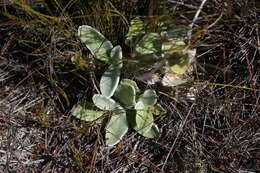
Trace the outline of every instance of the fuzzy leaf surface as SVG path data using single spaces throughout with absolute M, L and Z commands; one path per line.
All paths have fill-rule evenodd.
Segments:
M 135 81 L 128 79 L 122 79 L 120 83 L 123 84 L 127 84 L 133 86 L 135 89 L 136 93 L 139 93 L 140 91 L 139 87 L 138 86 Z
M 142 135 L 146 133 L 146 132 L 150 130 L 153 124 L 153 120 L 154 122 L 152 111 L 151 111 L 149 106 L 145 106 L 144 109 L 138 110 L 136 112 L 136 117 L 135 122 L 136 120 L 136 126 L 134 128 L 138 133 Z
M 160 132 L 158 126 L 155 124 L 153 124 L 150 129 L 150 130 L 145 131 L 147 132 L 142 133 L 143 136 L 149 138 L 158 138 L 160 134 Z
M 157 96 L 155 90 L 149 89 L 145 91 L 140 97 L 138 101 L 135 106 L 136 111 L 137 110 L 140 109 L 144 109 L 145 106 L 152 105 L 156 104 L 157 100 Z
M 122 66 L 122 59 L 123 53 L 122 55 L 122 50 L 121 46 L 118 45 L 116 46 L 111 50 L 110 55 L 111 59 L 111 63 L 118 64 L 119 62 Z
M 104 111 L 101 111 L 96 108 L 92 103 L 86 102 L 87 103 L 82 103 L 75 106 L 72 111 L 72 115 L 75 116 L 75 117 L 85 121 L 93 121 L 101 117 L 104 113 Z
M 119 102 L 126 107 L 127 107 L 131 106 L 135 104 L 136 94 L 135 88 L 131 85 L 123 83 L 120 83 L 120 84 L 117 89 L 114 95 L 114 98 Z
M 105 138 L 106 136 L 106 144 L 109 146 L 113 146 L 117 144 L 122 138 L 126 133 L 128 129 L 128 124 L 126 116 L 126 114 L 125 109 L 124 111 L 122 107 L 120 108 L 122 109 L 113 111 L 112 117 L 111 118 L 106 127 L 106 133 Z
M 108 97 L 106 98 L 110 98 L 113 95 L 115 91 L 118 86 L 119 83 L 121 70 L 122 66 L 117 64 L 111 64 L 107 70 L 108 71 L 105 71 L 101 78 L 100 83 L 100 88 L 102 95 Z
M 113 47 L 112 43 L 103 36 L 99 31 L 92 27 L 87 25 L 83 25 L 78 28 L 78 35 L 82 43 L 84 43 L 86 46 L 94 56 L 98 59 L 103 61 L 108 62 L 110 58 L 109 59 L 110 52 Z
M 103 110 L 115 110 L 121 108 L 121 106 L 116 102 L 112 99 L 99 94 L 95 94 L 92 99 L 94 104 L 100 109 Z

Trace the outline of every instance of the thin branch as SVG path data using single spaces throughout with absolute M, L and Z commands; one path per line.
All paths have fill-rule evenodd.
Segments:
M 188 35 L 189 43 L 190 43 L 192 32 L 193 27 L 196 21 L 197 20 L 200 13 L 207 0 L 202 0 L 202 2 L 194 17 L 192 22 L 189 26 L 189 29 L 187 35 Z
M 168 0 L 168 2 L 173 3 L 179 5 L 185 6 L 185 7 L 197 10 L 197 7 L 196 7 L 192 5 L 186 4 L 183 2 L 181 2 L 173 0 Z
M 208 26 L 208 30 L 209 29 L 215 25 L 216 25 L 217 22 L 221 19 L 223 15 L 223 10 L 220 15 L 213 23 Z

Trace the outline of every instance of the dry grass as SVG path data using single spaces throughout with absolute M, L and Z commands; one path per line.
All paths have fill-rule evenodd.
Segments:
M 0 20 L 0 150 L 0 172 L 7 172 L 184 172 L 226 172 L 255 173 L 260 171 L 260 121 L 259 112 L 260 84 L 259 77 L 260 73 L 259 48 L 260 43 L 259 32 L 259 17 L 260 10 L 256 8 L 255 2 L 242 0 L 234 1 L 206 1 L 198 16 L 194 18 L 202 2 L 197 0 L 187 1 L 165 1 L 165 9 L 171 9 L 174 17 L 173 22 L 189 25 L 193 22 L 191 44 L 198 49 L 197 59 L 198 65 L 194 74 L 195 81 L 193 86 L 197 89 L 195 102 L 184 96 L 177 100 L 173 91 L 158 91 L 160 103 L 167 109 L 167 114 L 154 118 L 162 131 L 161 137 L 157 139 L 147 139 L 131 131 L 124 138 L 115 148 L 107 148 L 104 143 L 104 125 L 99 121 L 90 123 L 80 121 L 71 116 L 70 111 L 73 105 L 84 99 L 90 99 L 95 91 L 91 74 L 93 70 L 91 66 L 79 68 L 71 63 L 70 58 L 79 54 L 88 55 L 87 50 L 83 48 L 74 34 L 78 25 L 87 23 L 99 28 L 109 39 L 118 44 L 123 44 L 122 40 L 127 29 L 126 21 L 137 15 L 154 19 L 153 13 L 162 15 L 160 10 L 156 9 L 151 13 L 148 1 L 142 2 L 129 1 L 129 8 L 122 2 L 114 0 L 103 4 L 98 1 L 84 1 L 78 0 L 66 6 L 66 2 L 56 1 L 45 1 L 49 9 L 44 11 L 45 7 L 37 6 L 46 16 L 36 13 L 18 5 L 5 5 Z M 102 65 L 95 70 L 95 78 L 99 79 Z M 189 88 L 184 88 L 183 93 Z

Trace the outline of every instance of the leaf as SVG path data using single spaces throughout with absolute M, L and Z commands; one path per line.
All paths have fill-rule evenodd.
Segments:
M 169 67 L 170 70 L 174 73 L 180 74 L 184 74 L 191 68 L 191 64 L 195 61 L 196 49 L 190 49 L 187 47 L 186 46 L 185 42 L 181 40 L 172 40 L 168 42 L 164 42 L 162 45 L 162 49 L 163 55 L 167 60 L 167 63 Z
M 123 105 L 126 107 L 128 107 L 134 105 L 135 103 L 136 92 L 134 87 L 131 85 L 124 83 L 120 83 L 120 84 L 115 92 L 114 97 L 116 99 Z
M 122 49 L 121 46 L 118 45 L 116 46 L 111 50 L 110 55 L 112 63 L 117 64 L 119 63 L 122 64 L 122 55 L 123 57 L 122 53 Z
M 143 94 L 144 95 L 141 95 L 136 105 L 135 104 L 135 109 L 138 110 L 138 109 L 142 109 L 146 106 L 149 105 L 153 105 L 157 102 L 157 98 L 156 98 L 157 96 L 155 90 L 150 89 L 146 90 Z
M 106 127 L 106 144 L 109 146 L 113 146 L 117 144 L 122 138 L 124 136 L 128 129 L 128 124 L 126 116 L 126 114 L 125 109 L 124 111 L 122 107 L 121 108 L 120 110 L 113 111 L 113 112 L 112 116 L 109 122 Z
M 136 93 L 139 93 L 140 91 L 139 87 L 138 86 L 135 81 L 128 79 L 122 79 L 120 83 L 123 84 L 127 84 L 133 86 L 135 89 Z
M 172 40 L 164 42 L 162 44 L 162 51 L 165 55 L 166 54 L 181 53 L 184 49 L 186 47 L 186 43 L 182 40 Z
M 168 59 L 168 63 L 170 67 L 170 70 L 175 73 L 178 74 L 185 74 L 187 71 L 191 66 L 189 62 L 187 57 L 173 57 L 170 59 Z
M 100 109 L 103 110 L 115 110 L 121 108 L 121 106 L 116 102 L 112 99 L 99 94 L 95 94 L 92 99 L 94 104 Z
M 162 85 L 165 86 L 173 87 L 184 84 L 188 82 L 188 80 L 183 77 L 180 76 L 180 75 L 172 73 L 173 72 L 168 72 L 167 74 L 166 72 L 162 80 Z
M 161 39 L 159 34 L 157 33 L 148 33 L 148 34 L 144 36 L 142 40 L 136 45 L 136 51 L 139 52 L 139 53 L 144 55 L 145 54 L 151 54 L 159 52 L 161 49 Z
M 82 120 L 87 121 L 93 121 L 101 117 L 104 113 L 104 111 L 101 111 L 96 108 L 92 103 L 86 102 L 85 103 L 79 104 L 75 106 L 72 110 L 72 115 Z
M 142 96 L 141 99 L 145 105 L 154 105 L 156 103 L 157 99 L 156 97 L 157 97 L 155 90 L 149 89 L 145 91 Z
M 130 46 L 136 45 L 135 44 L 141 36 L 142 35 L 145 33 L 144 29 L 144 25 L 143 21 L 137 18 L 132 20 L 131 19 L 131 24 L 129 28 L 129 30 L 126 36 L 126 40 L 125 43 Z
M 140 99 L 135 105 L 135 110 L 140 110 L 144 109 L 145 105 L 144 104 Z
M 110 52 L 113 47 L 112 43 L 108 40 L 98 31 L 92 27 L 87 25 L 83 25 L 78 28 L 78 35 L 81 41 L 82 42 L 83 42 L 93 55 L 98 59 L 103 61 L 108 62 L 110 58 L 109 57 Z
M 121 65 L 115 64 L 111 64 L 108 69 L 109 70 L 105 71 L 101 78 L 100 83 L 100 88 L 102 95 L 108 97 L 106 98 L 110 98 L 113 95 L 115 91 L 118 86 L 120 78 L 121 69 Z
M 150 130 L 153 124 L 154 119 L 153 118 L 152 111 L 151 111 L 149 106 L 145 106 L 144 109 L 138 110 L 136 112 L 136 117 L 135 122 L 136 120 L 136 126 L 134 128 L 138 133 L 142 135 L 146 133 L 146 132 Z
M 155 124 L 153 124 L 151 128 L 150 129 L 150 130 L 145 131 L 147 132 L 142 133 L 143 136 L 149 138 L 158 138 L 160 134 L 160 132 L 158 126 Z

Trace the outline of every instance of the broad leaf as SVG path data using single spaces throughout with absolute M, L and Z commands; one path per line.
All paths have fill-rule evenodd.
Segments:
M 161 39 L 159 34 L 157 33 L 148 33 L 148 34 L 144 36 L 142 40 L 138 43 L 136 47 L 136 51 L 139 52 L 139 53 L 144 55 L 145 54 L 151 54 L 159 52 L 161 49 Z
M 78 31 L 78 35 L 80 39 L 86 46 L 95 57 L 100 60 L 108 62 L 110 58 L 109 59 L 110 52 L 113 47 L 112 43 L 108 40 L 98 31 L 92 27 L 87 25 L 83 25 L 79 27 Z
M 106 140 L 106 144 L 109 146 L 113 146 L 117 144 L 122 138 L 124 136 L 128 129 L 128 124 L 126 116 L 126 113 L 121 106 L 121 110 L 117 110 L 113 111 L 112 117 L 111 118 L 106 127 L 106 136 L 105 134 Z
M 108 69 L 109 70 L 105 71 L 101 78 L 100 83 L 100 88 L 102 95 L 108 97 L 106 98 L 110 98 L 113 95 L 115 91 L 118 86 L 120 78 L 121 68 L 123 66 L 116 64 L 111 64 Z
M 116 102 L 112 99 L 99 94 L 95 94 L 92 99 L 94 104 L 100 109 L 103 110 L 116 110 L 121 108 L 121 106 Z
M 87 121 L 93 121 L 101 117 L 104 113 L 104 111 L 101 111 L 99 110 L 91 103 L 86 102 L 86 103 L 79 104 L 75 106 L 72 110 L 72 115 L 82 120 Z
M 138 101 L 135 106 L 135 108 L 136 110 L 141 109 L 143 109 L 145 106 L 150 105 L 154 105 L 157 101 L 157 96 L 155 91 L 151 89 L 146 90 L 143 94 L 144 95 L 141 95 Z
M 136 126 L 134 128 L 136 131 L 142 135 L 144 134 L 151 129 L 151 128 L 153 124 L 153 120 L 154 122 L 152 111 L 151 111 L 149 106 L 145 106 L 144 109 L 138 110 L 136 112 Z
M 151 128 L 145 132 L 140 135 L 144 135 L 142 136 L 149 138 L 158 138 L 160 134 L 160 132 L 158 126 L 155 124 L 153 124 Z
M 177 74 L 185 74 L 187 71 L 191 66 L 191 65 L 188 60 L 187 56 L 179 57 L 175 56 L 170 59 L 168 59 L 168 63 L 170 67 L 170 69 L 171 71 Z
M 182 40 L 172 40 L 164 42 L 162 44 L 162 51 L 165 55 L 166 54 L 181 53 L 185 48 L 186 47 L 186 43 Z
M 167 63 L 169 67 L 170 70 L 174 73 L 181 74 L 185 74 L 190 67 L 191 69 L 191 64 L 195 61 L 196 49 L 188 49 L 186 46 L 185 42 L 181 40 L 170 40 L 172 41 L 165 42 L 162 44 L 162 48 L 163 56 L 167 59 Z
M 115 92 L 114 97 L 117 101 L 118 101 L 123 105 L 126 107 L 128 107 L 134 105 L 135 103 L 136 92 L 134 87 L 131 85 L 123 83 L 120 83 L 120 84 Z
M 144 25 L 143 21 L 137 18 L 132 20 L 131 21 L 130 25 L 129 30 L 126 36 L 126 40 L 125 43 L 130 46 L 136 45 L 135 44 L 141 36 L 142 35 L 145 33 L 144 29 Z
M 119 46 L 116 46 L 111 50 L 110 55 L 111 59 L 111 63 L 118 64 L 119 62 L 122 66 L 122 55 L 123 57 L 122 53 L 122 49 L 121 46 L 117 45 Z
M 140 99 L 135 105 L 135 110 L 140 110 L 144 109 L 145 105 L 144 104 Z
M 127 84 L 133 86 L 135 89 L 136 93 L 139 93 L 140 91 L 139 87 L 138 86 L 135 81 L 128 79 L 122 79 L 120 83 L 123 84 Z

